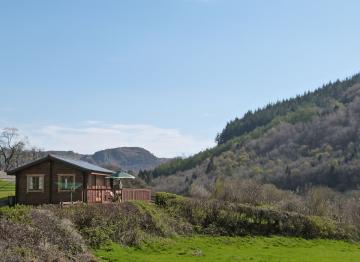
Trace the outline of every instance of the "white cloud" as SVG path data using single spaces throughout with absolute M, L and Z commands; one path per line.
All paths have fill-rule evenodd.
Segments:
M 182 133 L 178 130 L 172 129 L 161 128 L 150 125 L 138 124 L 140 125 L 112 124 L 107 124 L 96 121 L 85 121 L 80 125 L 75 127 L 71 127 L 55 125 L 49 125 L 34 129 L 27 128 L 23 130 L 32 144 L 47 150 L 71 150 L 81 153 L 92 153 L 99 150 L 123 146 L 135 146 L 142 147 L 161 157 L 172 157 L 193 154 L 215 144 L 212 139 L 191 136 Z

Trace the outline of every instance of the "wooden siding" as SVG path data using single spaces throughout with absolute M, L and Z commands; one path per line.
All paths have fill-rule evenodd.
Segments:
M 49 160 L 23 170 L 16 174 L 17 186 L 17 203 L 22 204 L 44 204 L 66 202 L 70 201 L 70 192 L 59 192 L 58 187 L 58 174 L 68 174 L 75 175 L 75 182 L 83 184 L 83 180 L 84 174 L 80 171 L 68 165 L 55 161 L 52 162 Z M 44 174 L 44 188 L 43 192 L 27 192 L 27 175 L 31 174 Z M 83 201 L 83 193 L 82 186 L 73 192 L 72 197 L 73 201 Z M 52 183 L 49 182 L 51 178 Z
M 71 198 L 70 192 L 66 191 L 59 191 L 58 178 L 59 180 L 58 175 L 66 175 L 66 174 L 75 176 L 75 183 L 78 184 L 83 184 L 83 179 L 84 175 L 82 171 L 76 169 L 71 166 L 61 162 L 55 161 L 53 161 L 52 190 L 52 203 L 69 202 Z M 83 188 L 82 186 L 73 191 L 72 193 L 72 200 L 75 201 L 83 201 Z
M 50 191 L 49 186 L 49 182 L 50 162 L 44 162 L 34 166 L 30 167 L 27 169 L 20 172 L 16 175 L 17 185 L 18 186 L 17 191 L 17 202 L 23 204 L 36 204 L 49 203 L 49 199 Z M 31 174 L 44 174 L 44 188 L 43 192 L 27 192 L 27 175 Z

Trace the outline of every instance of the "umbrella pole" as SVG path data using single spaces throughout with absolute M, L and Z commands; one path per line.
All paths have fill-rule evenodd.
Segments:
M 123 189 L 122 191 L 123 187 L 121 179 L 119 179 L 119 183 L 120 193 L 120 202 L 124 202 L 122 201 L 123 199 Z

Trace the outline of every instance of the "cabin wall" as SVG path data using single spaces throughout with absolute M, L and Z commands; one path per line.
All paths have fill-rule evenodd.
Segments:
M 50 166 L 50 162 L 44 162 L 37 165 L 28 168 L 16 174 L 17 190 L 17 202 L 20 204 L 38 204 L 49 203 L 49 180 Z M 27 192 L 27 176 L 25 176 L 29 174 L 44 174 L 44 187 L 43 192 Z
M 82 185 L 72 193 L 72 199 L 74 201 L 83 201 L 83 179 L 84 175 L 83 172 L 79 171 L 78 169 L 74 169 L 72 166 L 64 164 L 61 162 L 54 161 L 53 164 L 53 174 L 52 179 L 53 183 L 52 192 L 52 203 L 69 202 L 71 198 L 70 192 L 59 191 L 58 179 L 60 174 L 65 175 L 75 175 L 75 184 L 79 183 Z
M 58 161 L 51 161 L 49 160 L 25 169 L 16 174 L 17 196 L 17 203 L 22 204 L 56 204 L 62 202 L 66 202 L 70 201 L 71 196 L 69 191 L 59 191 L 58 178 L 59 180 L 59 174 L 63 174 L 75 175 L 75 183 L 79 183 L 83 185 L 83 179 L 85 174 L 77 169 L 76 169 L 71 166 Z M 42 192 L 27 192 L 27 175 L 31 174 L 44 175 L 44 188 Z M 73 201 L 83 201 L 83 186 L 81 186 L 72 193 L 72 197 Z M 50 186 L 50 177 L 52 177 L 52 182 Z M 51 189 L 51 195 L 49 194 Z

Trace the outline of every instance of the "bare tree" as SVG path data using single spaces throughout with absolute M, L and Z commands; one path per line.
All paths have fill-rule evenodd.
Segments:
M 43 150 L 42 149 L 35 146 L 31 147 L 31 148 L 29 152 L 31 162 L 32 161 L 39 159 L 43 154 L 42 153 Z
M 20 156 L 24 149 L 26 143 L 26 139 L 20 136 L 18 132 L 18 129 L 14 128 L 4 128 L 0 135 L 0 169 L 6 171 L 17 166 L 19 163 Z

